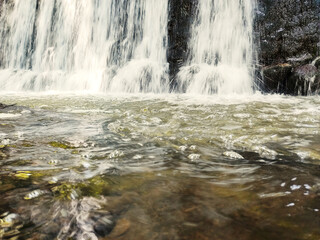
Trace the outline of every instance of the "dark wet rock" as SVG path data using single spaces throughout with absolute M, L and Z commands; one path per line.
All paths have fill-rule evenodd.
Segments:
M 8 105 L 1 103 L 0 103 L 0 110 L 3 109 L 11 107 L 17 105 L 15 104 Z
M 290 76 L 293 68 L 292 65 L 288 64 L 280 64 L 278 65 L 270 66 L 263 68 L 262 73 L 263 71 L 264 85 L 265 83 L 264 89 L 265 91 L 273 93 L 277 93 L 285 91 L 286 87 L 286 81 Z
M 310 79 L 314 77 L 315 76 L 317 72 L 317 68 L 313 65 L 309 64 L 301 66 L 300 66 L 295 69 L 294 72 L 298 77 L 306 79 Z
M 113 197 L 109 197 L 107 206 L 106 206 L 111 213 L 116 216 L 122 214 L 120 213 L 125 212 L 129 209 L 133 202 L 139 202 L 139 196 L 137 193 L 133 192 L 126 192 L 121 196 Z
M 320 51 L 319 39 L 320 31 L 319 21 L 320 3 L 319 1 L 309 0 L 304 1 L 294 0 L 280 0 L 276 1 L 268 0 L 258 0 L 259 8 L 257 16 L 257 29 L 261 44 L 261 55 L 260 62 L 266 65 L 270 65 L 282 63 L 289 61 L 286 59 L 293 59 L 302 61 L 302 64 L 305 64 L 307 60 L 311 60 L 310 56 L 315 57 Z
M 314 65 L 310 64 L 301 65 L 296 67 L 290 64 L 286 63 L 287 64 L 280 64 L 272 66 L 264 67 L 262 70 L 264 81 L 264 86 L 263 90 L 269 93 L 281 93 L 293 95 L 307 95 L 318 94 L 320 90 L 320 72 Z
M 317 68 L 311 64 L 307 64 L 307 65 L 300 66 L 294 69 L 292 73 L 287 82 L 287 87 L 285 91 L 285 93 L 289 94 L 300 95 L 309 95 L 315 92 L 313 90 L 317 91 L 316 90 L 315 83 L 316 85 L 315 79 L 317 72 Z
M 304 1 L 294 0 L 281 0 L 277 1 L 265 0 L 258 0 L 258 6 L 255 30 L 260 43 L 259 50 L 259 62 L 262 67 L 264 85 L 262 90 L 273 93 L 275 92 L 295 95 L 300 94 L 304 95 L 309 94 L 313 94 L 317 92 L 317 83 L 311 83 L 309 76 L 309 72 L 306 74 L 301 74 L 301 69 L 306 68 L 302 66 L 311 64 L 320 53 L 320 1 L 308 0 Z M 280 69 L 276 66 L 289 64 L 295 69 L 290 74 L 288 69 Z M 315 65 L 317 68 L 320 64 L 318 60 Z
M 290 57 L 286 59 L 286 61 L 295 66 L 297 65 L 301 65 L 310 63 L 313 59 L 313 56 L 309 53 L 305 54 L 303 54 L 299 56 L 295 57 Z
M 320 70 L 320 57 L 317 58 L 313 61 L 315 62 L 313 62 L 315 67 L 319 69 L 317 70 Z
M 6 184 L 2 185 L 0 181 L 0 193 L 9 191 L 15 188 L 16 187 L 12 184 Z
M 197 0 L 169 0 L 169 10 L 168 33 L 169 46 L 168 53 L 168 57 L 170 77 L 172 79 L 174 79 L 180 68 L 187 61 L 188 55 L 188 44 L 190 36 L 191 31 L 191 27 L 194 16 L 196 12 Z M 174 83 L 171 87 L 173 87 Z
M 112 218 L 108 215 L 104 216 L 103 216 L 98 219 L 97 220 L 94 225 L 94 230 L 99 236 L 103 237 L 109 234 L 113 230 L 114 226 L 113 222 L 110 219 Z
M 319 69 L 315 77 L 315 79 L 311 87 L 311 89 L 312 93 L 316 94 L 320 94 L 320 69 Z

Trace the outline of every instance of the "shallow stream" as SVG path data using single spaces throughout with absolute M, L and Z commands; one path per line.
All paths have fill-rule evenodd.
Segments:
M 320 97 L 295 97 L 255 95 L 249 96 L 231 96 L 143 95 L 105 95 L 7 94 L 0 96 L 0 103 L 17 104 L 0 110 L 0 239 L 181 239 L 214 240 L 255 239 L 306 239 L 315 240 L 320 238 Z

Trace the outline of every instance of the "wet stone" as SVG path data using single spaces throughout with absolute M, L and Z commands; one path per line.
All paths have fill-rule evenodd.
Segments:
M 111 216 L 104 216 L 100 218 L 95 222 L 94 227 L 95 232 L 100 236 L 103 237 L 107 235 L 113 230 L 114 226 L 113 222 L 111 220 Z
M 119 237 L 124 234 L 130 229 L 131 223 L 129 220 L 125 219 L 122 219 L 118 220 L 113 230 L 112 231 L 105 240 L 113 238 Z

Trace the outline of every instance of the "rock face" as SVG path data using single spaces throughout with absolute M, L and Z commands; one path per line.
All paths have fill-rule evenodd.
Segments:
M 169 43 L 168 56 L 168 60 L 170 68 L 170 75 L 171 79 L 174 79 L 180 68 L 186 61 L 188 56 L 188 44 L 191 31 L 191 27 L 196 10 L 197 4 L 197 0 L 169 0 L 169 12 L 168 33 Z M 174 87 L 174 81 L 171 81 L 172 83 L 171 87 Z
M 307 0 L 303 1 L 297 0 L 258 0 L 259 8 L 257 12 L 256 31 L 260 39 L 259 55 L 259 62 L 262 67 L 262 74 L 264 82 L 263 91 L 275 93 L 281 93 L 297 95 L 317 94 L 319 91 L 319 61 L 314 61 L 320 54 L 320 0 Z

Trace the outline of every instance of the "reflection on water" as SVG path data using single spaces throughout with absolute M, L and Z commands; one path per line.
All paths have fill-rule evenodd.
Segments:
M 0 97 L 0 103 L 17 104 L 0 110 L 0 238 L 9 239 L 211 239 L 320 239 L 320 97 L 297 98 L 280 96 L 220 97 L 201 97 L 178 95 L 161 96 L 141 95 L 130 96 L 80 95 L 7 95 Z

